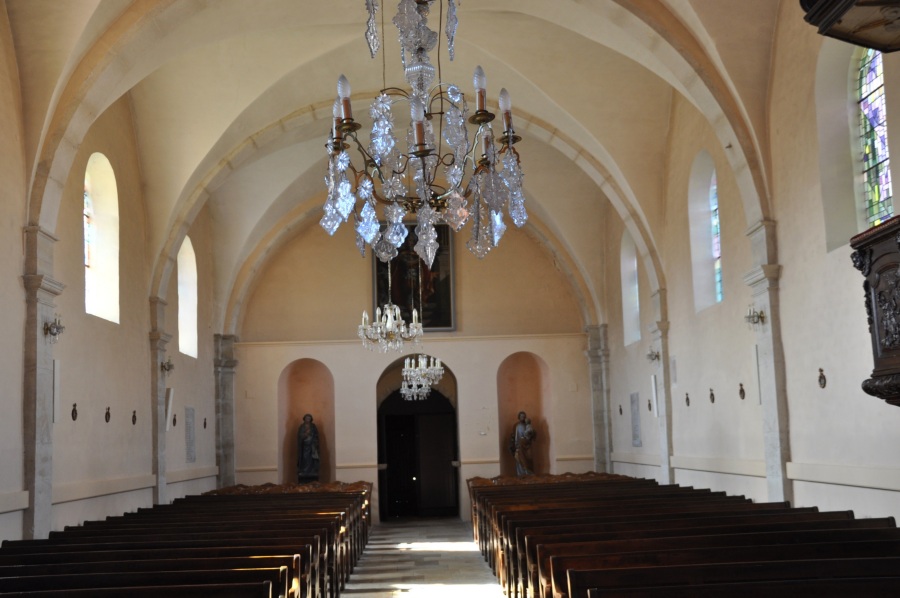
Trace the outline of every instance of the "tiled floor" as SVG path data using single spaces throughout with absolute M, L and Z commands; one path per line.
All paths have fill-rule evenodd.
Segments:
M 503 591 L 472 539 L 471 524 L 455 519 L 411 519 L 406 521 L 382 523 L 373 528 L 366 548 L 342 594 L 349 598 L 386 598 L 393 597 L 416 598 L 503 598 Z

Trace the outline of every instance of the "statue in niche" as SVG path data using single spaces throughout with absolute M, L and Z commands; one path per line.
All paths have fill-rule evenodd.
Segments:
M 312 414 L 304 414 L 303 423 L 299 426 L 297 436 L 298 455 L 297 464 L 297 483 L 306 483 L 318 480 L 320 459 L 319 454 L 319 437 L 317 427 L 313 422 Z
M 518 420 L 511 435 L 509 447 L 510 451 L 514 457 L 517 476 L 523 476 L 533 474 L 532 444 L 535 438 L 535 432 L 530 419 L 523 410 L 518 413 Z

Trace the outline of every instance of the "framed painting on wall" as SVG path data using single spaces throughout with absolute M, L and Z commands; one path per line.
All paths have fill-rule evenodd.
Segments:
M 400 308 L 403 319 L 409 324 L 412 320 L 412 308 L 417 309 L 425 331 L 451 331 L 456 329 L 453 278 L 453 247 L 449 226 L 445 224 L 436 225 L 438 249 L 431 268 L 415 253 L 414 247 L 416 242 L 415 225 L 408 224 L 408 234 L 404 242 L 398 249 L 398 256 L 386 264 L 373 255 L 374 291 L 374 301 L 376 309 L 388 302 L 388 278 L 390 274 L 390 301 Z

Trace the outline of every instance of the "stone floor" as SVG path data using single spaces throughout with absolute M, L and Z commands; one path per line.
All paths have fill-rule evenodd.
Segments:
M 373 528 L 366 548 L 342 594 L 348 598 L 386 598 L 393 597 L 416 598 L 502 598 L 504 593 L 472 539 L 471 524 L 455 519 L 410 519 L 379 524 Z

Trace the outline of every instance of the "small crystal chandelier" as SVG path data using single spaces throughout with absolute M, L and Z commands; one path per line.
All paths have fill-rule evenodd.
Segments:
M 406 357 L 402 373 L 403 379 L 400 391 L 403 398 L 407 400 L 423 400 L 427 398 L 431 390 L 432 385 L 437 384 L 443 376 L 444 369 L 439 358 L 435 358 L 421 353 L 417 359 L 413 357 Z
M 416 309 L 412 309 L 412 323 L 407 326 L 401 314 L 400 308 L 391 301 L 391 277 L 389 269 L 388 276 L 388 299 L 384 306 L 376 308 L 374 320 L 370 323 L 367 311 L 362 311 L 362 320 L 358 330 L 358 336 L 362 341 L 364 348 L 384 353 L 390 350 L 402 351 L 406 342 L 412 342 L 418 349 L 424 328 L 418 318 L 418 313 Z
M 439 35 L 426 25 L 431 6 L 437 1 L 443 22 L 443 0 L 400 0 L 393 22 L 398 27 L 402 62 L 410 90 L 384 87 L 369 109 L 372 125 L 369 146 L 363 146 L 356 134 L 362 126 L 353 119 L 350 101 L 350 83 L 343 74 L 338 81 L 338 95 L 333 107 L 333 126 L 327 145 L 329 160 L 326 177 L 327 197 L 320 225 L 331 235 L 352 215 L 355 226 L 357 247 L 364 256 L 366 243 L 384 263 L 396 257 L 408 233 L 403 218 L 414 213 L 417 219 L 415 252 L 431 267 L 438 247 L 434 225 L 443 222 L 458 233 L 470 218 L 473 232 L 466 246 L 481 259 L 499 242 L 506 229 L 503 217 L 504 207 L 517 228 L 527 222 L 519 156 L 513 145 L 522 139 L 513 131 L 510 95 L 502 88 L 499 97 L 504 133 L 496 139 L 491 124 L 495 115 L 486 109 L 486 77 L 480 65 L 474 70 L 475 112 L 470 115 L 465 96 L 456 85 L 441 81 L 439 53 L 436 70 L 428 53 L 438 45 Z M 374 14 L 379 10 L 378 0 L 366 0 L 368 15 L 366 38 L 373 58 L 380 47 Z M 449 58 L 454 59 L 454 42 L 457 24 L 456 0 L 447 0 L 446 34 Z M 395 134 L 393 104 L 408 101 L 411 121 L 406 134 Z M 347 150 L 353 144 L 363 159 L 361 169 L 353 165 Z M 384 226 L 378 222 L 375 205 L 384 204 Z M 466 122 L 478 127 L 470 143 Z

